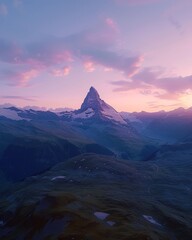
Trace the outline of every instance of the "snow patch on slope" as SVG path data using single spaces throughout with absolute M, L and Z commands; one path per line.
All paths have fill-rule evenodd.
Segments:
M 77 114 L 73 114 L 73 118 L 75 119 L 79 118 L 82 119 L 86 119 L 91 117 L 95 115 L 95 111 L 91 108 L 86 109 L 84 112 Z
M 143 215 L 144 218 L 149 222 L 155 225 L 162 226 L 162 225 L 155 220 L 152 216 L 147 215 Z
M 72 113 L 72 111 L 66 111 L 64 112 L 55 112 L 56 115 L 60 117 L 65 116 L 67 117 L 71 117 Z
M 0 116 L 1 116 L 14 120 L 22 120 L 24 119 L 20 117 L 16 111 L 9 109 L 4 108 L 0 108 Z
M 122 124 L 126 124 L 126 122 L 121 116 L 118 112 L 111 107 L 109 106 L 105 107 L 104 106 L 101 112 L 103 116 L 111 120 L 113 120 Z
M 108 213 L 102 212 L 94 212 L 94 214 L 97 218 L 101 220 L 105 220 L 109 215 Z
M 142 123 L 142 121 L 137 118 L 132 114 L 127 112 L 121 112 L 120 114 L 124 120 L 125 119 L 126 119 L 130 121 L 131 122 L 135 122 Z

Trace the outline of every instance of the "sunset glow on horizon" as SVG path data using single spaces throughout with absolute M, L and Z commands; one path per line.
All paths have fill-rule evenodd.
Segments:
M 40 1 L 36 0 L 31 1 L 23 0 L 0 0 L 0 105 L 8 103 L 21 107 L 28 106 L 35 106 L 48 108 L 62 108 L 67 107 L 75 109 L 79 108 L 90 87 L 94 86 L 104 100 L 118 111 L 147 111 L 151 112 L 163 110 L 170 110 L 181 107 L 187 108 L 192 106 L 192 70 L 191 66 L 192 58 L 192 23 L 191 19 L 192 1 L 188 0 L 104 0 L 100 1 L 90 0 L 80 0 L 76 1 L 66 0 L 44 0 Z

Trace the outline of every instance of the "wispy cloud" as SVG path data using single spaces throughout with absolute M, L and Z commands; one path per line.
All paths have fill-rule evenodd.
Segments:
M 164 99 L 177 99 L 181 96 L 185 94 L 187 94 L 188 90 L 192 90 L 192 75 L 187 76 L 183 77 L 181 76 L 166 76 L 164 71 L 154 68 L 145 68 L 135 75 L 128 81 L 127 80 L 117 81 L 113 81 L 112 84 L 116 86 L 115 91 L 128 91 L 132 90 L 139 89 L 141 94 L 152 95 L 159 98 Z
M 0 4 L 0 15 L 3 16 L 7 15 L 8 14 L 8 10 L 6 5 L 4 4 Z
M 149 108 L 153 109 L 157 109 L 161 108 L 159 109 L 168 108 L 173 108 L 181 106 L 181 103 L 179 102 L 177 102 L 173 104 L 159 104 L 159 102 L 158 101 L 154 101 L 152 102 L 148 102 L 147 104 Z
M 126 55 L 120 54 L 116 47 L 118 40 L 118 27 L 114 20 L 110 18 L 106 18 L 105 21 L 90 29 L 64 37 L 54 37 L 42 40 L 38 42 L 32 43 L 22 46 L 14 42 L 0 39 L 0 61 L 6 63 L 12 64 L 17 66 L 17 71 L 14 76 L 13 71 L 9 71 L 4 75 L 4 79 L 8 78 L 8 82 L 10 85 L 10 80 L 15 78 L 14 83 L 25 86 L 28 81 L 44 71 L 52 72 L 56 76 L 65 76 L 70 73 L 71 65 L 76 61 L 80 61 L 86 70 L 86 71 L 91 72 L 97 68 L 97 66 L 101 66 L 105 69 L 113 69 L 122 73 L 129 77 L 133 76 L 138 70 L 143 60 L 143 55 Z M 67 67 L 61 70 L 61 65 L 66 65 Z M 29 70 L 23 72 L 23 66 Z
M 35 101 L 37 100 L 33 97 L 28 98 L 30 97 L 17 96 L 11 95 L 6 95 L 8 96 L 0 96 L 0 98 L 5 99 L 9 99 L 20 100 L 31 101 Z
M 170 23 L 178 30 L 180 31 L 182 28 L 182 26 L 180 22 L 176 19 L 171 16 L 169 18 Z
M 29 84 L 29 80 L 34 78 L 38 76 L 39 73 L 38 70 L 34 69 L 26 70 L 15 70 L 7 69 L 3 71 L 2 71 L 0 75 L 2 80 L 6 82 L 9 86 L 18 86 L 22 87 L 30 85 Z
M 95 71 L 95 67 L 93 62 L 89 61 L 85 61 L 87 62 L 84 62 L 84 67 L 86 72 L 91 72 Z
M 182 25 L 177 19 L 172 16 L 168 16 L 170 17 L 168 19 L 171 24 L 179 33 L 183 33 L 183 29 Z
M 68 75 L 69 75 L 70 71 L 71 71 L 71 67 L 66 66 L 60 69 L 53 69 L 51 70 L 51 74 L 56 77 L 64 77 Z
M 18 7 L 22 5 L 22 0 L 13 0 L 13 5 L 16 7 Z
M 21 63 L 21 59 L 23 58 L 23 54 L 24 54 L 23 50 L 16 42 L 7 40 L 0 38 L 0 61 L 2 62 L 14 64 L 18 64 Z

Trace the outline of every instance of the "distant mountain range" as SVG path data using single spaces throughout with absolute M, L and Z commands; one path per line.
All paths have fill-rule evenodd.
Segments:
M 71 123 L 73 126 L 76 123 L 88 124 L 89 125 L 94 123 L 107 124 L 111 126 L 111 124 L 117 127 L 121 125 L 133 129 L 132 133 L 136 132 L 144 137 L 155 139 L 162 143 L 173 143 L 183 139 L 189 136 L 192 132 L 191 123 L 192 125 L 192 107 L 188 109 L 180 108 L 170 111 L 171 112 L 161 111 L 152 113 L 146 112 L 135 112 L 131 113 L 125 112 L 118 112 L 112 107 L 103 101 L 100 97 L 98 93 L 95 88 L 91 87 L 81 106 L 81 108 L 77 110 L 72 110 L 66 107 L 65 110 L 59 111 L 60 109 L 56 111 L 44 110 L 38 110 L 35 108 L 20 108 L 9 106 L 0 107 L 0 119 L 3 120 L 9 119 L 10 120 L 20 121 L 24 120 L 29 122 L 38 121 L 61 121 Z
M 99 95 L 95 88 L 91 87 L 84 101 L 79 110 L 69 111 L 54 112 L 50 111 L 46 111 L 31 109 L 22 109 L 14 107 L 6 107 L 0 108 L 0 114 L 1 118 L 3 117 L 14 120 L 28 120 L 26 121 L 38 119 L 39 120 L 74 120 L 87 120 L 89 119 L 98 121 L 102 120 L 103 121 L 110 121 L 122 124 L 127 124 L 127 123 L 119 113 L 113 108 L 102 100 L 101 100 Z
M 91 153 L 108 155 L 112 155 L 124 159 L 146 161 L 152 158 L 164 144 L 178 144 L 189 140 L 192 133 L 192 108 L 186 110 L 181 108 L 168 112 L 163 111 L 155 113 L 139 112 L 141 113 L 129 113 L 123 112 L 119 113 L 112 107 L 102 100 L 95 88 L 91 87 L 79 110 L 71 110 L 55 112 L 30 109 L 23 109 L 11 106 L 3 107 L 0 108 L 0 161 L 2 173 L 8 178 L 14 180 L 19 180 L 46 170 L 54 165 L 67 159 L 83 153 Z
M 72 110 L 68 108 L 53 110 L 40 110 L 35 107 L 33 108 L 18 108 L 14 106 L 5 105 L 0 106 L 0 119 L 7 119 L 19 121 L 20 120 L 32 121 L 36 120 L 41 121 L 62 121 L 66 122 L 99 123 L 104 123 L 104 122 L 112 124 L 128 126 L 134 128 L 138 132 L 147 137 L 155 138 L 164 142 L 173 142 L 178 140 L 178 139 L 186 137 L 192 133 L 191 127 L 192 121 L 192 107 L 187 109 L 181 108 L 176 109 L 168 112 L 164 111 L 155 112 L 151 113 L 142 111 L 143 112 L 135 112 L 131 113 L 127 112 L 118 112 L 112 107 L 103 101 L 100 97 L 98 93 L 95 88 L 91 87 L 81 106 L 81 108 L 77 110 Z

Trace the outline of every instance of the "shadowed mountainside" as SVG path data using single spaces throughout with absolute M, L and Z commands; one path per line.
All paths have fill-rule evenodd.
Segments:
M 177 163 L 164 166 L 160 160 L 154 163 L 145 163 L 121 160 L 118 160 L 114 157 L 90 154 L 78 156 L 56 166 L 47 172 L 41 175 L 27 179 L 22 183 L 15 185 L 11 195 L 6 191 L 2 192 L 0 218 L 4 224 L 1 226 L 2 230 L 0 234 L 1 239 L 72 239 L 80 240 L 87 239 L 95 240 L 108 238 L 113 239 L 131 239 L 166 240 L 178 239 L 189 240 L 192 235 L 192 210 L 190 200 L 192 185 L 190 169 L 192 163 L 186 162 L 182 165 Z

